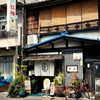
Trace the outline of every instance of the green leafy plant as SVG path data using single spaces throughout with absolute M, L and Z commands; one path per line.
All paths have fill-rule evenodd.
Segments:
M 35 85 L 36 81 L 37 80 L 33 79 L 31 81 L 31 93 L 34 94 L 35 93 L 36 95 L 37 92 L 36 87 L 36 83 Z
M 25 81 L 24 80 L 24 76 L 20 76 L 16 77 L 13 81 L 12 80 L 7 91 L 9 96 L 10 97 L 15 98 L 19 97 L 19 91 L 25 91 L 25 87 L 24 83 Z
M 21 96 L 19 96 L 19 91 L 25 91 L 25 80 L 27 77 L 28 76 L 24 76 L 23 71 L 23 70 L 20 71 L 16 70 L 15 75 L 15 79 L 11 81 L 11 84 L 10 82 L 9 87 L 7 91 L 8 92 L 8 96 L 13 98 L 17 98 Z
M 64 73 L 63 72 L 59 72 L 57 76 L 54 77 L 54 83 L 56 86 L 60 86 L 65 85 L 65 80 Z

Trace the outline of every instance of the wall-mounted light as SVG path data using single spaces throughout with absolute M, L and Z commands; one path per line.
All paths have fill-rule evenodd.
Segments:
M 6 50 L 9 50 L 11 48 L 8 46 L 7 45 Z
M 90 63 L 88 63 L 87 66 L 87 68 L 90 68 Z

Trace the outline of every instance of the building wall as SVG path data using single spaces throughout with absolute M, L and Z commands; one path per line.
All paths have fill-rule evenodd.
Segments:
M 7 0 L 0 0 L 0 5 L 8 3 L 7 2 Z
M 93 38 L 97 38 L 95 39 L 100 38 L 100 32 L 98 31 L 94 31 L 96 30 L 92 31 L 94 30 L 90 31 L 86 31 L 82 32 L 75 32 L 73 35 L 73 33 L 69 35 L 84 37 L 86 37 L 91 38 L 89 37 Z
M 59 36 L 57 35 L 52 35 L 48 36 L 44 36 L 40 38 L 40 42 L 45 41 L 52 38 Z
M 18 34 L 18 38 L 16 35 L 16 37 L 8 38 L 4 38 L 0 39 L 0 47 L 3 48 L 4 46 L 4 48 L 8 46 L 11 47 L 9 46 L 13 47 L 17 45 L 20 45 L 20 41 L 21 33 L 21 29 L 19 28 L 22 28 L 22 12 L 20 11 L 21 12 L 17 12 L 18 16 L 17 23 L 17 33 L 14 33 L 15 35 Z M 5 16 L 7 16 L 6 14 Z
M 6 39 L 0 39 L 0 48 L 4 47 L 8 47 L 6 46 L 10 47 L 14 47 L 16 45 L 16 41 L 18 41 L 14 38 L 10 38 Z
M 76 53 L 73 51 L 74 52 L 69 53 L 71 52 L 67 52 L 66 54 L 62 54 L 64 55 L 64 61 L 63 59 L 64 65 L 63 67 L 66 67 L 61 69 L 65 69 L 65 71 L 66 83 L 64 84 L 66 84 L 70 83 L 72 78 L 74 78 L 74 75 L 71 73 L 67 72 L 67 66 L 77 66 L 78 68 L 78 72 L 75 74 L 79 77 L 78 78 L 82 80 L 83 78 L 83 68 L 84 67 L 80 66 L 80 60 L 73 60 L 73 53 Z

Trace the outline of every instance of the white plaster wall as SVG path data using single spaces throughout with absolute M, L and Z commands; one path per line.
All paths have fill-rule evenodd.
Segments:
M 46 1 L 48 0 L 25 0 L 27 4 L 30 3 L 39 2 Z M 19 0 L 19 1 L 20 1 L 21 0 Z
M 72 40 L 68 40 L 68 47 L 79 46 L 81 46 L 81 42 L 76 41 Z
M 7 2 L 7 0 L 0 0 L 0 5 L 8 3 Z
M 39 42 L 42 42 L 55 37 L 59 36 L 61 34 L 57 35 L 45 36 L 41 37 Z
M 14 38 L 9 38 L 7 39 L 0 39 L 0 48 L 9 47 L 13 47 L 17 45 L 15 41 L 18 41 Z
M 58 42 L 54 44 L 54 48 L 57 48 L 66 47 L 66 41 L 62 39 L 55 42 Z
M 83 31 L 85 32 L 78 32 L 70 34 L 70 35 L 83 37 L 94 38 L 95 38 L 99 37 L 100 38 L 100 37 L 99 34 L 100 36 L 100 32 L 98 31 L 85 31 L 87 32 Z

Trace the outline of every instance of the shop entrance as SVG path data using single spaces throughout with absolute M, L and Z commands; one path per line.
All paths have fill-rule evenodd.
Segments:
M 95 88 L 95 70 L 93 65 L 93 61 L 89 61 L 89 60 L 85 62 L 84 71 L 84 79 L 88 82 L 87 87 L 90 93 L 91 91 L 94 96 Z
M 94 63 L 95 73 L 95 100 L 98 100 L 96 99 L 100 98 L 100 62 L 96 62 Z

